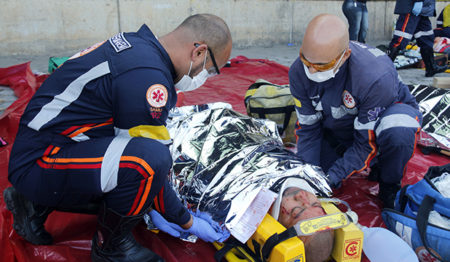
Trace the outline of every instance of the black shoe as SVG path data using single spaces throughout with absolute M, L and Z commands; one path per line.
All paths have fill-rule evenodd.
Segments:
M 394 62 L 396 58 L 399 53 L 399 51 L 400 51 L 398 47 L 394 48 L 390 47 L 390 48 L 386 50 L 386 54 L 391 58 L 392 62 Z
M 128 262 L 157 262 L 164 261 L 162 258 L 150 250 L 137 243 L 132 234 L 132 229 L 143 219 L 143 213 L 135 216 L 123 216 L 112 210 L 102 205 L 100 211 L 98 218 L 98 228 L 93 238 L 92 243 L 91 258 L 93 262 L 101 261 Z
M 432 48 L 425 48 L 420 48 L 420 52 L 425 65 L 425 71 L 426 69 L 425 77 L 431 77 L 438 73 L 444 72 L 447 70 L 447 66 L 445 65 L 440 66 L 436 64 L 435 60 L 434 59 L 434 52 Z
M 14 219 L 13 226 L 14 230 L 27 241 L 36 245 L 50 245 L 53 241 L 52 237 L 45 229 L 44 224 L 49 214 L 51 213 L 52 209 L 50 208 L 34 204 L 30 201 L 26 199 L 23 195 L 16 191 L 14 187 L 9 187 L 4 190 L 3 195 L 7 209 L 11 211 Z
M 379 191 L 378 198 L 382 201 L 384 209 L 385 208 L 389 208 L 393 209 L 394 208 L 394 204 L 397 192 L 401 189 L 400 184 L 394 183 L 395 184 L 390 184 L 382 182 L 380 182 L 379 185 Z
M 425 77 L 431 77 L 438 73 L 440 73 L 445 72 L 448 68 L 449 67 L 445 66 L 446 65 L 440 66 L 435 64 L 432 68 L 431 70 L 426 70 Z

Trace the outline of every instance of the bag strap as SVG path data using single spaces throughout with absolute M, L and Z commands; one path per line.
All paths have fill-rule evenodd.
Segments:
M 398 211 L 404 212 L 408 199 L 406 195 L 406 189 L 411 185 L 406 185 L 400 189 L 399 198 L 399 202 L 400 210 Z
M 258 117 L 263 119 L 267 119 L 266 114 L 280 114 L 284 113 L 285 114 L 285 118 L 284 118 L 282 130 L 279 130 L 280 134 L 280 135 L 284 133 L 289 124 L 290 119 L 293 111 L 295 110 L 295 106 L 294 105 L 290 105 L 288 106 L 281 107 L 267 108 L 258 108 L 250 107 L 249 109 L 250 113 L 253 113 L 258 114 Z
M 291 117 L 292 113 L 295 109 L 295 107 L 293 106 L 290 106 L 286 107 L 285 108 L 285 118 L 283 124 L 283 129 L 281 134 L 283 134 L 287 128 L 289 124 Z M 288 107 L 292 107 L 292 110 L 289 108 Z
M 426 232 L 427 227 L 428 223 L 429 214 L 433 209 L 434 204 L 436 200 L 432 197 L 428 195 L 426 195 L 423 200 L 419 208 L 418 213 L 416 219 L 416 223 L 419 234 L 422 242 L 424 246 L 431 255 L 439 261 L 441 261 L 441 259 L 439 258 L 429 249 L 428 244 Z

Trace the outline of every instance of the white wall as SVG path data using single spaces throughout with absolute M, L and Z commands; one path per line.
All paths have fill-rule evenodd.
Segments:
M 270 46 L 277 44 L 300 43 L 308 21 L 317 14 L 326 12 L 336 14 L 345 19 L 341 9 L 342 1 L 298 0 L 45 0 L 0 0 L 0 55 L 31 54 L 50 54 L 68 50 L 79 50 L 110 37 L 120 31 L 135 31 L 144 23 L 148 24 L 155 34 L 162 35 L 172 30 L 188 16 L 192 14 L 206 12 L 215 14 L 223 18 L 228 24 L 232 32 L 235 47 L 255 46 Z M 369 24 L 368 40 L 390 40 L 395 17 L 393 13 L 395 1 L 372 1 L 368 0 Z M 439 13 L 450 1 L 436 3 Z

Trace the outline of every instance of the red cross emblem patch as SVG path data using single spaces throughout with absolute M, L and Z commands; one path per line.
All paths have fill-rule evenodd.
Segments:
M 166 87 L 160 84 L 155 84 L 151 86 L 150 86 L 146 94 L 146 98 L 151 107 L 159 108 L 165 106 L 167 102 L 168 98 L 168 93 Z
M 345 89 L 342 95 L 343 102 L 346 107 L 351 109 L 351 108 L 355 107 L 356 103 L 352 95 L 346 90 Z

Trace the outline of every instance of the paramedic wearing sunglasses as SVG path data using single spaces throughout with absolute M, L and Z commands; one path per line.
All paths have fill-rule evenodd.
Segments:
M 326 172 L 331 186 L 335 188 L 339 187 L 342 181 L 357 173 L 367 174 L 372 164 L 372 175 L 378 179 L 380 186 L 379 196 L 385 207 L 393 207 L 395 194 L 398 190 L 408 162 L 413 154 L 416 142 L 416 137 L 421 125 L 422 117 L 415 99 L 410 93 L 408 87 L 399 80 L 397 72 L 388 56 L 379 50 L 358 42 L 350 42 L 346 23 L 336 16 L 328 14 L 322 14 L 317 16 L 308 24 L 300 50 L 300 55 L 290 68 L 289 75 L 291 92 L 295 98 L 298 125 L 296 129 L 297 141 L 297 154 L 306 162 L 320 166 Z
M 190 91 L 202 85 L 209 76 L 220 73 L 219 69 L 225 65 L 231 53 L 232 43 L 229 28 L 221 18 L 208 14 L 199 14 L 188 17 L 173 31 L 158 39 L 145 24 L 135 33 L 120 33 L 73 56 L 59 68 L 43 83 L 29 103 L 22 117 L 9 164 L 9 180 L 13 186 L 4 190 L 4 198 L 8 208 L 14 215 L 14 228 L 18 234 L 33 244 L 48 245 L 52 243 L 52 237 L 43 227 L 49 213 L 55 209 L 67 209 L 100 202 L 97 230 L 93 236 L 91 256 L 93 261 L 161 261 L 160 257 L 136 242 L 131 231 L 152 205 L 166 219 L 207 241 L 219 240 L 220 236 L 206 220 L 190 214 L 177 198 L 166 178 L 173 162 L 168 149 L 170 138 L 165 125 L 169 110 L 175 106 L 177 99 L 177 90 Z

